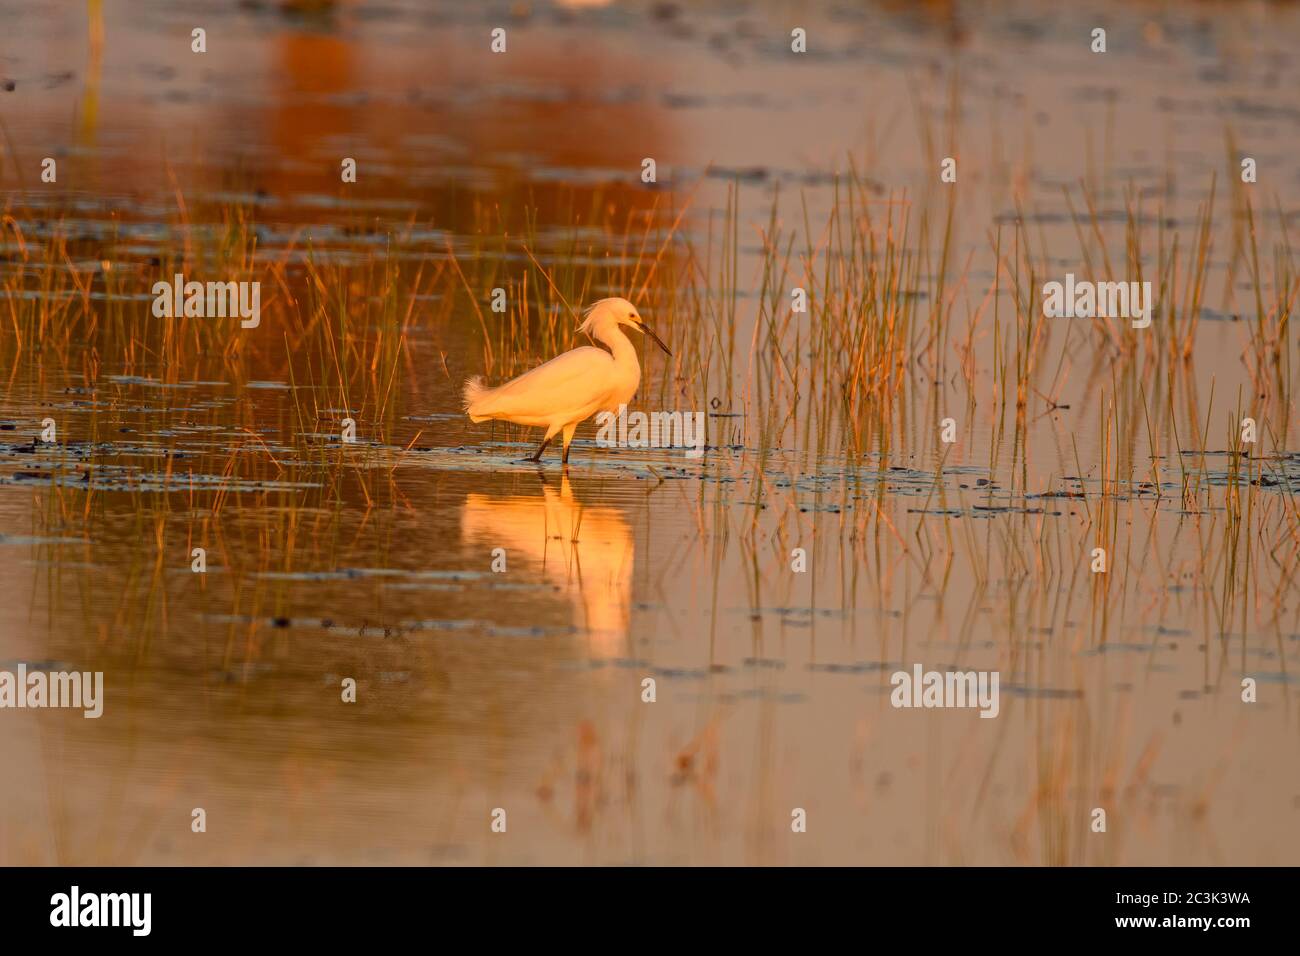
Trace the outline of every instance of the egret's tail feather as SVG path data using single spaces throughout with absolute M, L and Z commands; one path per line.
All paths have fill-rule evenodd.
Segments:
M 463 401 L 464 409 L 474 423 L 486 420 L 486 416 L 482 414 L 483 410 L 482 403 L 494 390 L 485 385 L 481 376 L 474 376 L 466 381 L 463 390 Z

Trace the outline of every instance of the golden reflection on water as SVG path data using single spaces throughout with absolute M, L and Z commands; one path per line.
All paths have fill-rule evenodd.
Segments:
M 635 550 L 630 522 L 617 507 L 583 503 L 574 495 L 567 471 L 561 477 L 558 489 L 543 478 L 539 496 L 496 496 L 478 493 L 468 494 L 461 515 L 462 536 L 485 550 L 505 548 L 508 562 L 522 556 L 573 601 L 575 623 L 589 634 L 591 654 L 606 657 L 626 654 Z

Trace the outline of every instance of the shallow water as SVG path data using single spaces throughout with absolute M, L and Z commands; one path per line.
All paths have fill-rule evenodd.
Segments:
M 1111 52 L 1089 53 L 1090 14 L 1035 4 L 818 5 L 797 22 L 786 5 L 755 2 L 702 13 L 683 5 L 346 4 L 300 15 L 273 4 L 107 7 L 102 54 L 88 52 L 86 10 L 0 0 L 0 65 L 5 207 L 20 227 L 3 233 L 4 303 L 52 303 L 48 338 L 0 322 L 0 663 L 105 671 L 105 715 L 0 710 L 0 863 L 1284 864 L 1300 856 L 1296 506 L 1300 445 L 1292 420 L 1294 330 L 1274 371 L 1247 354 L 1257 309 L 1227 137 L 1260 162 L 1254 205 L 1266 306 L 1280 282 L 1273 250 L 1299 218 L 1297 11 L 1289 6 L 1103 7 Z M 673 330 L 674 362 L 647 353 L 643 408 L 708 399 L 709 452 L 598 448 L 591 424 L 580 430 L 568 471 L 522 463 L 538 436 L 459 414 L 463 377 L 533 363 L 539 346 L 487 366 L 482 320 L 457 283 L 430 283 L 428 271 L 458 263 L 482 292 L 529 269 L 592 263 L 642 279 L 655 250 L 717 249 L 729 187 L 739 191 L 736 365 L 687 366 L 692 343 L 723 347 L 709 316 L 659 291 L 647 316 Z M 881 209 L 934 205 L 934 172 L 953 142 L 961 186 L 944 285 L 953 304 L 939 368 L 915 342 L 887 446 L 851 451 L 795 425 L 773 435 L 748 392 L 769 204 L 791 230 L 820 236 L 852 163 Z M 1188 363 L 1127 357 L 1066 319 L 1047 323 L 1023 423 L 996 372 L 993 307 L 1012 313 L 1005 262 L 996 296 L 994 242 L 1011 243 L 1017 210 L 1058 278 L 1101 261 L 1101 245 L 1075 222 L 1088 188 L 1110 256 L 1123 256 L 1128 194 L 1148 223 L 1143 267 L 1155 272 L 1157 226 L 1189 246 L 1214 173 L 1218 184 L 1203 308 Z M 146 288 L 187 250 L 217 263 L 235 209 L 250 222 L 269 315 L 230 351 L 129 341 L 114 309 L 148 314 Z M 346 403 L 314 345 L 278 311 L 311 298 L 312 268 L 349 270 L 343 312 L 361 335 L 406 339 L 375 397 L 357 384 L 364 353 L 337 355 Z M 1000 671 L 1000 714 L 891 708 L 889 675 L 913 666 Z M 1243 407 L 1267 424 L 1245 463 L 1227 447 Z M 921 270 L 932 281 L 943 229 L 931 219 Z M 339 156 L 358 158 L 358 189 L 339 188 Z M 510 53 L 492 57 L 486 34 L 507 24 Z M 787 37 L 802 24 L 811 52 L 793 61 Z M 657 188 L 638 182 L 643 156 L 659 157 Z M 394 312 L 381 288 L 385 267 L 401 278 Z M 941 444 L 934 422 L 956 417 L 958 442 Z M 1098 541 L 1108 544 L 1108 574 L 1089 569 Z M 45 155 L 58 158 L 58 183 L 38 182 Z M 209 32 L 201 60 L 188 46 L 196 22 Z M 791 833 L 792 808 L 807 810 L 807 833 Z M 494 807 L 508 811 L 507 833 L 490 831 Z M 67 257 L 22 256 L 66 241 Z M 1095 807 L 1107 809 L 1107 833 L 1090 832 Z M 1240 700 L 1245 676 L 1258 681 L 1258 702 Z M 207 811 L 207 833 L 190 832 L 194 807 Z M 206 574 L 191 572 L 192 548 L 206 549 Z M 356 443 L 341 440 L 341 418 L 357 420 Z M 960 371 L 969 326 L 973 373 Z

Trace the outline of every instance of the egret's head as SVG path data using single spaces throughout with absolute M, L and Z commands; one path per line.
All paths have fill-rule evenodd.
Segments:
M 584 322 L 580 325 L 579 330 L 598 338 L 597 332 L 602 326 L 615 325 L 625 325 L 648 335 L 666 354 L 672 355 L 667 347 L 642 319 L 635 306 L 624 298 L 614 297 L 599 300 L 587 309 Z

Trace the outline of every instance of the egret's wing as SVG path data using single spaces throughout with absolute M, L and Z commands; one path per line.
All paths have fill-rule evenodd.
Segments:
M 608 376 L 613 364 L 612 355 L 600 348 L 584 346 L 562 354 L 485 394 L 470 410 L 476 415 L 543 415 L 548 409 L 571 408 L 586 405 L 600 397 L 608 388 Z

